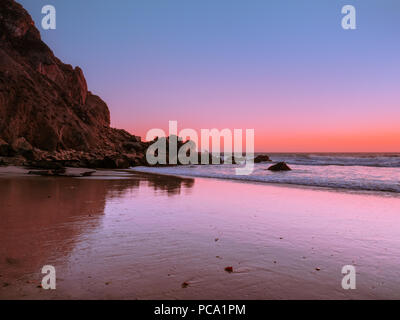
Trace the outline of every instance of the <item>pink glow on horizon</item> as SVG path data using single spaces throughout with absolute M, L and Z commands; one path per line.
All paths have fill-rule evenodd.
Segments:
M 205 76 L 194 79 L 193 76 L 185 78 L 185 83 L 178 79 L 149 78 L 131 86 L 125 83 L 119 90 L 112 88 L 104 97 L 110 108 L 113 127 L 123 128 L 144 139 L 148 130 L 159 127 L 168 133 L 168 120 L 178 120 L 178 131 L 185 128 L 192 128 L 200 132 L 200 129 L 255 129 L 255 152 L 400 152 L 400 129 L 398 123 L 400 112 L 397 101 L 400 101 L 400 94 L 392 87 L 378 86 L 369 79 L 362 79 L 351 87 L 334 83 L 329 80 L 305 78 L 301 81 L 291 78 L 289 73 L 272 81 L 262 76 L 258 79 L 245 78 L 221 79 Z M 116 96 L 117 91 L 124 94 Z
M 340 132 L 324 131 L 296 131 L 296 128 L 292 128 L 282 129 L 274 131 L 273 129 L 269 130 L 261 128 L 255 128 L 255 151 L 258 152 L 353 152 L 400 152 L 400 148 L 398 143 L 400 140 L 400 129 L 392 130 L 385 128 L 376 128 L 368 130 L 368 128 L 358 129 L 351 131 L 349 130 Z M 140 136 L 144 140 L 148 129 L 143 126 L 129 129 L 127 131 Z M 159 126 L 167 133 L 168 133 L 168 126 Z M 201 128 L 194 128 L 200 135 Z M 220 130 L 227 127 L 219 127 Z M 181 127 L 178 130 L 185 128 Z

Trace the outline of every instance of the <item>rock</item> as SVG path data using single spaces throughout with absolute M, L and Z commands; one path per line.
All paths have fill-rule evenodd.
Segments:
M 92 176 L 96 171 L 87 171 L 82 173 L 82 177 Z
M 0 156 L 10 157 L 20 155 L 29 160 L 69 161 L 76 166 L 84 166 L 89 162 L 96 162 L 96 167 L 113 168 L 126 168 L 129 162 L 123 154 L 128 153 L 144 153 L 149 144 L 141 141 L 140 137 L 134 136 L 124 130 L 110 128 L 110 112 L 106 103 L 101 98 L 89 92 L 83 70 L 64 63 L 57 58 L 49 47 L 41 40 L 41 36 L 28 12 L 19 4 L 13 0 L 1 0 L 0 13 L 0 134 Z M 105 159 L 113 153 L 113 160 Z M 79 154 L 82 151 L 86 156 Z
M 41 160 L 39 161 L 30 161 L 28 165 L 33 168 L 43 169 L 52 170 L 60 170 L 65 169 L 63 165 L 62 164 L 58 162 Z
M 12 148 L 15 153 L 19 154 L 28 159 L 33 159 L 33 148 L 31 144 L 23 137 L 18 137 L 20 138 L 15 139 L 12 144 Z
M 2 157 L 1 160 L 4 165 L 9 166 L 24 166 L 27 162 L 25 158 L 19 155 L 18 156 L 10 157 Z
M 203 163 L 206 164 L 222 164 L 223 162 L 220 157 L 217 157 L 213 155 L 213 154 L 206 151 L 204 152 L 199 152 L 198 155 L 198 164 L 203 164 L 202 161 L 203 156 L 206 160 L 208 157 L 208 163 Z
M 244 157 L 239 157 L 235 158 L 235 156 L 232 160 L 232 164 L 239 165 L 244 165 L 246 162 L 246 158 Z
M 224 270 L 229 273 L 232 273 L 233 271 L 233 267 L 231 266 L 229 266 L 224 269 Z
M 93 170 L 85 169 L 71 168 L 61 168 L 63 169 L 43 170 L 32 170 L 27 173 L 32 175 L 49 176 L 53 176 L 72 177 L 83 177 L 90 176 L 97 171 Z
M 99 157 L 87 160 L 87 166 L 90 168 L 95 168 L 116 169 L 126 169 L 130 167 L 132 165 L 128 158 L 124 156 L 118 155 L 120 154 L 117 154 L 113 155 L 108 155 L 103 158 L 99 158 Z
M 16 265 L 20 263 L 20 260 L 15 258 L 10 257 L 6 257 L 5 261 L 7 261 L 5 262 L 11 265 Z
M 66 168 L 65 172 L 61 174 L 57 174 L 60 176 L 67 177 L 83 177 L 92 176 L 96 171 L 97 170 L 92 170 L 85 168 Z
M 130 160 L 131 166 L 146 166 L 147 164 L 147 162 L 144 154 L 137 154 L 132 158 Z
M 183 146 L 189 143 L 189 141 L 183 142 L 181 138 L 175 135 L 171 135 L 167 137 L 157 137 L 152 141 L 151 141 L 143 154 L 147 154 L 148 148 L 154 144 L 157 144 L 157 149 L 152 148 L 151 152 L 160 160 L 165 161 L 162 164 L 158 163 L 154 165 L 148 163 L 146 158 L 145 161 L 146 165 L 151 166 L 170 166 L 183 165 L 179 160 L 178 154 Z M 170 140 L 171 144 L 176 140 L 176 154 L 170 158 Z M 198 163 L 200 163 L 201 155 L 199 152 L 197 156 Z M 188 156 L 190 152 L 188 145 L 187 154 Z
M 14 152 L 11 146 L 6 142 L 2 139 L 0 137 L 0 156 L 8 157 L 14 155 Z
M 53 170 L 31 170 L 33 171 L 29 171 L 28 174 L 31 175 L 50 176 L 54 176 L 56 174 L 51 171 Z
M 138 142 L 133 142 L 129 141 L 123 144 L 124 151 L 125 150 L 129 152 L 134 151 L 140 151 L 144 149 L 144 147 L 142 143 Z
M 271 161 L 269 157 L 270 156 L 264 155 L 259 155 L 254 158 L 254 163 L 269 162 Z
M 276 164 L 269 167 L 268 170 L 273 171 L 289 171 L 292 169 L 284 162 L 280 162 Z
M 41 166 L 37 165 L 38 166 L 33 166 L 33 168 L 40 168 L 40 170 L 32 170 L 27 173 L 30 174 L 45 176 L 57 176 L 64 175 L 66 171 L 66 168 L 57 163 L 47 162 L 43 162 Z
M 12 148 L 17 152 L 29 151 L 33 151 L 33 148 L 29 142 L 28 143 L 24 137 L 20 137 L 20 138 L 15 139 L 12 144 Z
M 121 169 L 126 169 L 130 167 L 130 165 L 129 161 L 125 158 L 119 158 L 115 160 L 116 166 L 116 168 Z

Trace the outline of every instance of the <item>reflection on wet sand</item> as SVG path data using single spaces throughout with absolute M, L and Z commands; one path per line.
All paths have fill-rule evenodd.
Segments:
M 124 170 L 85 178 L 0 177 L 0 299 L 344 299 L 394 299 L 400 297 L 400 287 L 398 227 L 400 223 L 400 203 L 398 197 L 366 193 L 353 194 L 328 190 L 242 183 L 210 179 L 183 179 L 170 176 L 138 175 Z M 44 290 L 38 286 L 42 280 L 41 267 L 50 264 L 57 269 L 57 290 Z M 357 272 L 357 290 L 344 290 L 341 286 L 343 276 L 341 270 L 344 265 L 355 265 Z M 233 273 L 224 271 L 231 265 Z
M 68 178 L 36 177 L 0 177 L 0 298 L 8 298 L 8 292 L 14 285 L 21 282 L 35 286 L 39 285 L 41 277 L 39 273 L 43 265 L 67 260 L 76 243 L 77 239 L 82 235 L 86 236 L 100 227 L 107 202 L 137 193 L 143 184 L 154 189 L 157 195 L 165 195 L 169 196 L 178 195 L 185 189 L 191 188 L 194 183 L 194 179 L 184 179 L 176 177 L 164 177 L 143 174 L 137 175 L 130 174 L 121 179 L 109 179 L 100 177 L 76 179 Z
M 195 179 L 191 178 L 183 178 L 175 176 L 163 176 L 154 174 L 150 174 L 134 173 L 139 177 L 140 177 L 146 182 L 148 186 L 154 189 L 156 194 L 158 193 L 165 194 L 165 193 L 170 196 L 177 195 L 181 194 L 181 191 L 184 190 L 190 193 L 190 189 L 193 187 Z

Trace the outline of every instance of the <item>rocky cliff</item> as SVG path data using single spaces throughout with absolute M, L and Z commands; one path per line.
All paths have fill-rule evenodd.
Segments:
M 60 61 L 43 41 L 31 17 L 21 5 L 12 0 L 1 0 L 0 7 L 0 156 L 5 163 L 12 161 L 24 164 L 39 161 L 59 161 L 71 165 L 80 166 L 122 168 L 137 164 L 144 164 L 144 154 L 147 144 L 140 142 L 140 138 L 132 135 L 123 130 L 110 128 L 110 113 L 105 101 L 88 91 L 87 84 L 82 70 L 78 67 L 73 67 Z

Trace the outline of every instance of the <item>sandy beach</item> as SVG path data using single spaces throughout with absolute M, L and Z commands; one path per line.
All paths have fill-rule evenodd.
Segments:
M 400 243 L 398 239 L 400 200 L 397 195 L 385 193 L 351 192 L 280 185 L 270 185 L 201 178 L 185 178 L 112 171 L 99 171 L 92 177 L 73 178 L 26 176 L 23 171 L 4 174 L 4 167 L 0 179 L 0 299 L 400 299 Z M 57 290 L 45 290 L 40 287 L 42 277 L 41 268 L 45 265 L 54 265 L 57 273 Z M 357 290 L 344 290 L 341 286 L 342 277 L 341 270 L 344 265 L 355 265 L 357 273 Z M 230 265 L 234 272 L 228 273 L 224 269 Z
M 348 300 L 369 300 L 360 309 L 382 312 L 387 306 L 372 306 L 371 300 L 400 300 L 400 120 L 399 59 L 400 1 L 284 1 L 60 1 L 0 0 L 0 302 L 12 311 L 27 311 L 29 315 L 74 312 L 80 300 L 100 300 L 101 307 L 88 306 L 91 316 L 124 311 L 115 300 L 130 300 L 125 305 L 134 316 L 145 310 L 145 319 L 202 318 L 256 319 L 255 312 L 270 315 L 275 299 L 279 316 L 294 310 L 298 316 L 302 304 L 309 318 L 313 305 L 282 300 L 340 300 L 338 304 L 322 303 L 326 310 L 349 314 L 344 308 Z M 48 300 L 68 300 L 65 306 Z

